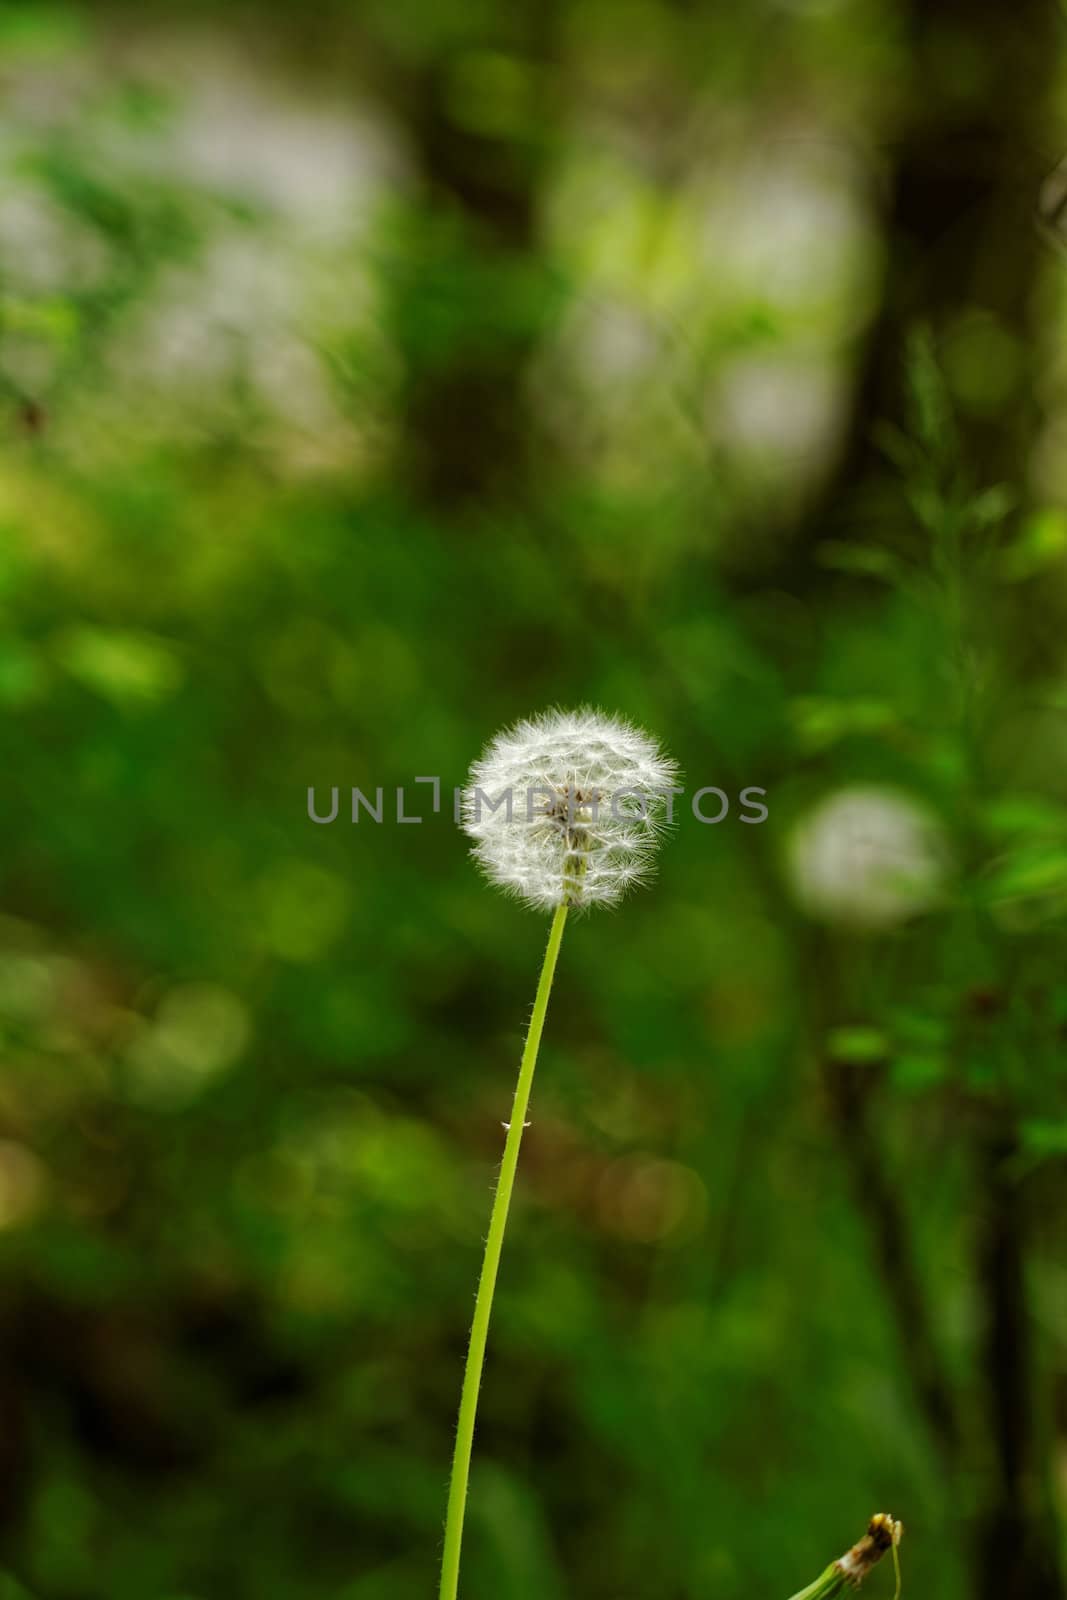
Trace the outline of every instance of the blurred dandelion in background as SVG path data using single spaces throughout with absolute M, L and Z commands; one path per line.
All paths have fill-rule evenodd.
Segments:
M 819 919 L 875 929 L 892 926 L 933 907 L 944 894 L 949 864 L 946 835 L 931 811 L 903 792 L 886 787 L 856 786 L 837 790 L 825 798 L 796 825 L 788 844 L 788 867 L 794 893 L 804 909 Z

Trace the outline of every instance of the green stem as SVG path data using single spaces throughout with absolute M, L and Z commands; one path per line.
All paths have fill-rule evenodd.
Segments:
M 448 1500 L 439 1600 L 457 1600 L 461 1544 L 478 1398 L 495 1287 L 534 1072 L 568 907 L 561 903 L 554 914 L 523 1052 L 498 1182 L 492 1208 L 484 1258 L 478 1286 L 470 1340 L 462 1388 L 456 1440 Z
M 828 1600 L 842 1593 L 846 1585 L 846 1580 L 835 1562 L 826 1569 L 819 1579 L 793 1596 L 790 1600 Z

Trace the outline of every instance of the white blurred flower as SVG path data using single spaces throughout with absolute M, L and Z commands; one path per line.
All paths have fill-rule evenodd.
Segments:
M 576 907 L 613 903 L 649 875 L 664 822 L 667 794 L 678 778 L 678 769 L 649 735 L 627 723 L 584 707 L 570 712 L 550 711 L 499 733 L 473 767 L 462 800 L 463 824 L 475 843 L 473 852 L 490 880 L 537 909 L 550 910 L 564 903 Z
M 917 801 L 892 789 L 857 785 L 836 791 L 814 808 L 795 828 L 788 847 L 788 866 L 796 897 L 807 911 L 824 920 L 871 928 L 889 927 L 929 908 L 938 900 L 947 873 L 948 852 L 944 834 L 935 817 Z

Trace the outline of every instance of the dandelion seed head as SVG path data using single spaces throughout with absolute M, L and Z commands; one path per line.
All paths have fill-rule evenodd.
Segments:
M 927 808 L 908 795 L 892 789 L 858 785 L 841 789 L 824 799 L 796 827 L 789 843 L 789 868 L 794 892 L 806 911 L 822 920 L 871 929 L 890 927 L 931 908 L 942 895 L 948 870 L 948 852 L 942 829 Z
M 678 781 L 678 768 L 649 735 L 624 721 L 585 707 L 572 711 L 553 710 L 518 723 L 499 734 L 472 767 L 461 810 L 464 828 L 474 841 L 473 853 L 490 880 L 532 907 L 549 911 L 564 903 L 577 907 L 614 903 L 650 875 L 665 822 L 667 793 Z

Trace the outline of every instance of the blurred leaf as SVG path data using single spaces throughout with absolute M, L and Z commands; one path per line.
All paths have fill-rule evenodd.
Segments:
M 1043 845 L 1022 848 L 1003 857 L 993 867 L 983 883 L 983 898 L 992 903 L 1067 893 L 1067 847 L 1059 848 Z
M 66 628 L 52 638 L 52 651 L 60 665 L 75 679 L 122 710 L 157 704 L 171 697 L 180 687 L 184 677 L 183 667 L 172 645 L 158 636 L 142 631 L 113 629 L 84 624 Z
M 1061 564 L 1067 556 L 1067 512 L 1058 507 L 1046 507 L 1029 517 L 1017 538 L 1000 556 L 1000 574 L 1007 583 L 1024 581 L 1041 573 L 1051 566 Z
M 85 45 L 87 40 L 87 23 L 85 15 L 79 8 L 71 5 L 40 3 L 28 3 L 24 0 L 6 0 L 0 11 L 0 51 L 9 59 L 18 57 L 39 61 L 60 58 Z
M 928 326 L 914 328 L 907 342 L 906 361 L 913 423 L 918 441 L 927 449 L 934 461 L 944 461 L 956 448 L 956 439 L 951 400 L 936 352 L 933 334 Z M 941 518 L 937 497 L 917 488 L 913 492 L 913 502 L 922 521 L 936 532 Z
M 1028 1153 L 1042 1158 L 1067 1155 L 1067 1119 L 1059 1120 L 1048 1120 L 1042 1119 L 1024 1122 L 1021 1131 L 1024 1148 Z
M 865 1064 L 883 1060 L 889 1053 L 889 1043 L 884 1033 L 877 1028 L 866 1026 L 852 1026 L 833 1029 L 827 1037 L 827 1052 L 829 1059 L 848 1063 Z
M 1018 502 L 1018 494 L 1010 485 L 998 484 L 986 489 L 969 501 L 967 508 L 967 515 L 976 528 L 983 529 L 994 527 L 1005 519 L 1015 508 Z
M 22 299 L 6 295 L 0 303 L 0 331 L 36 335 L 62 345 L 71 343 L 79 331 L 80 318 L 78 308 L 69 300 L 57 298 L 36 300 Z
M 996 833 L 1008 835 L 1037 835 L 1067 840 L 1067 807 L 1047 797 L 1036 795 L 1018 795 L 1006 794 L 992 799 L 983 808 L 982 815 L 986 826 Z
M 894 727 L 897 721 L 897 712 L 889 702 L 870 699 L 832 699 L 824 697 L 806 697 L 792 702 L 790 706 L 791 718 L 801 743 L 806 749 L 819 750 L 828 748 L 843 738 L 856 735 L 876 735 Z
M 881 546 L 830 540 L 825 540 L 818 545 L 816 553 L 821 564 L 830 569 L 861 576 L 867 576 L 889 582 L 898 581 L 901 572 L 900 563 L 893 553 Z

